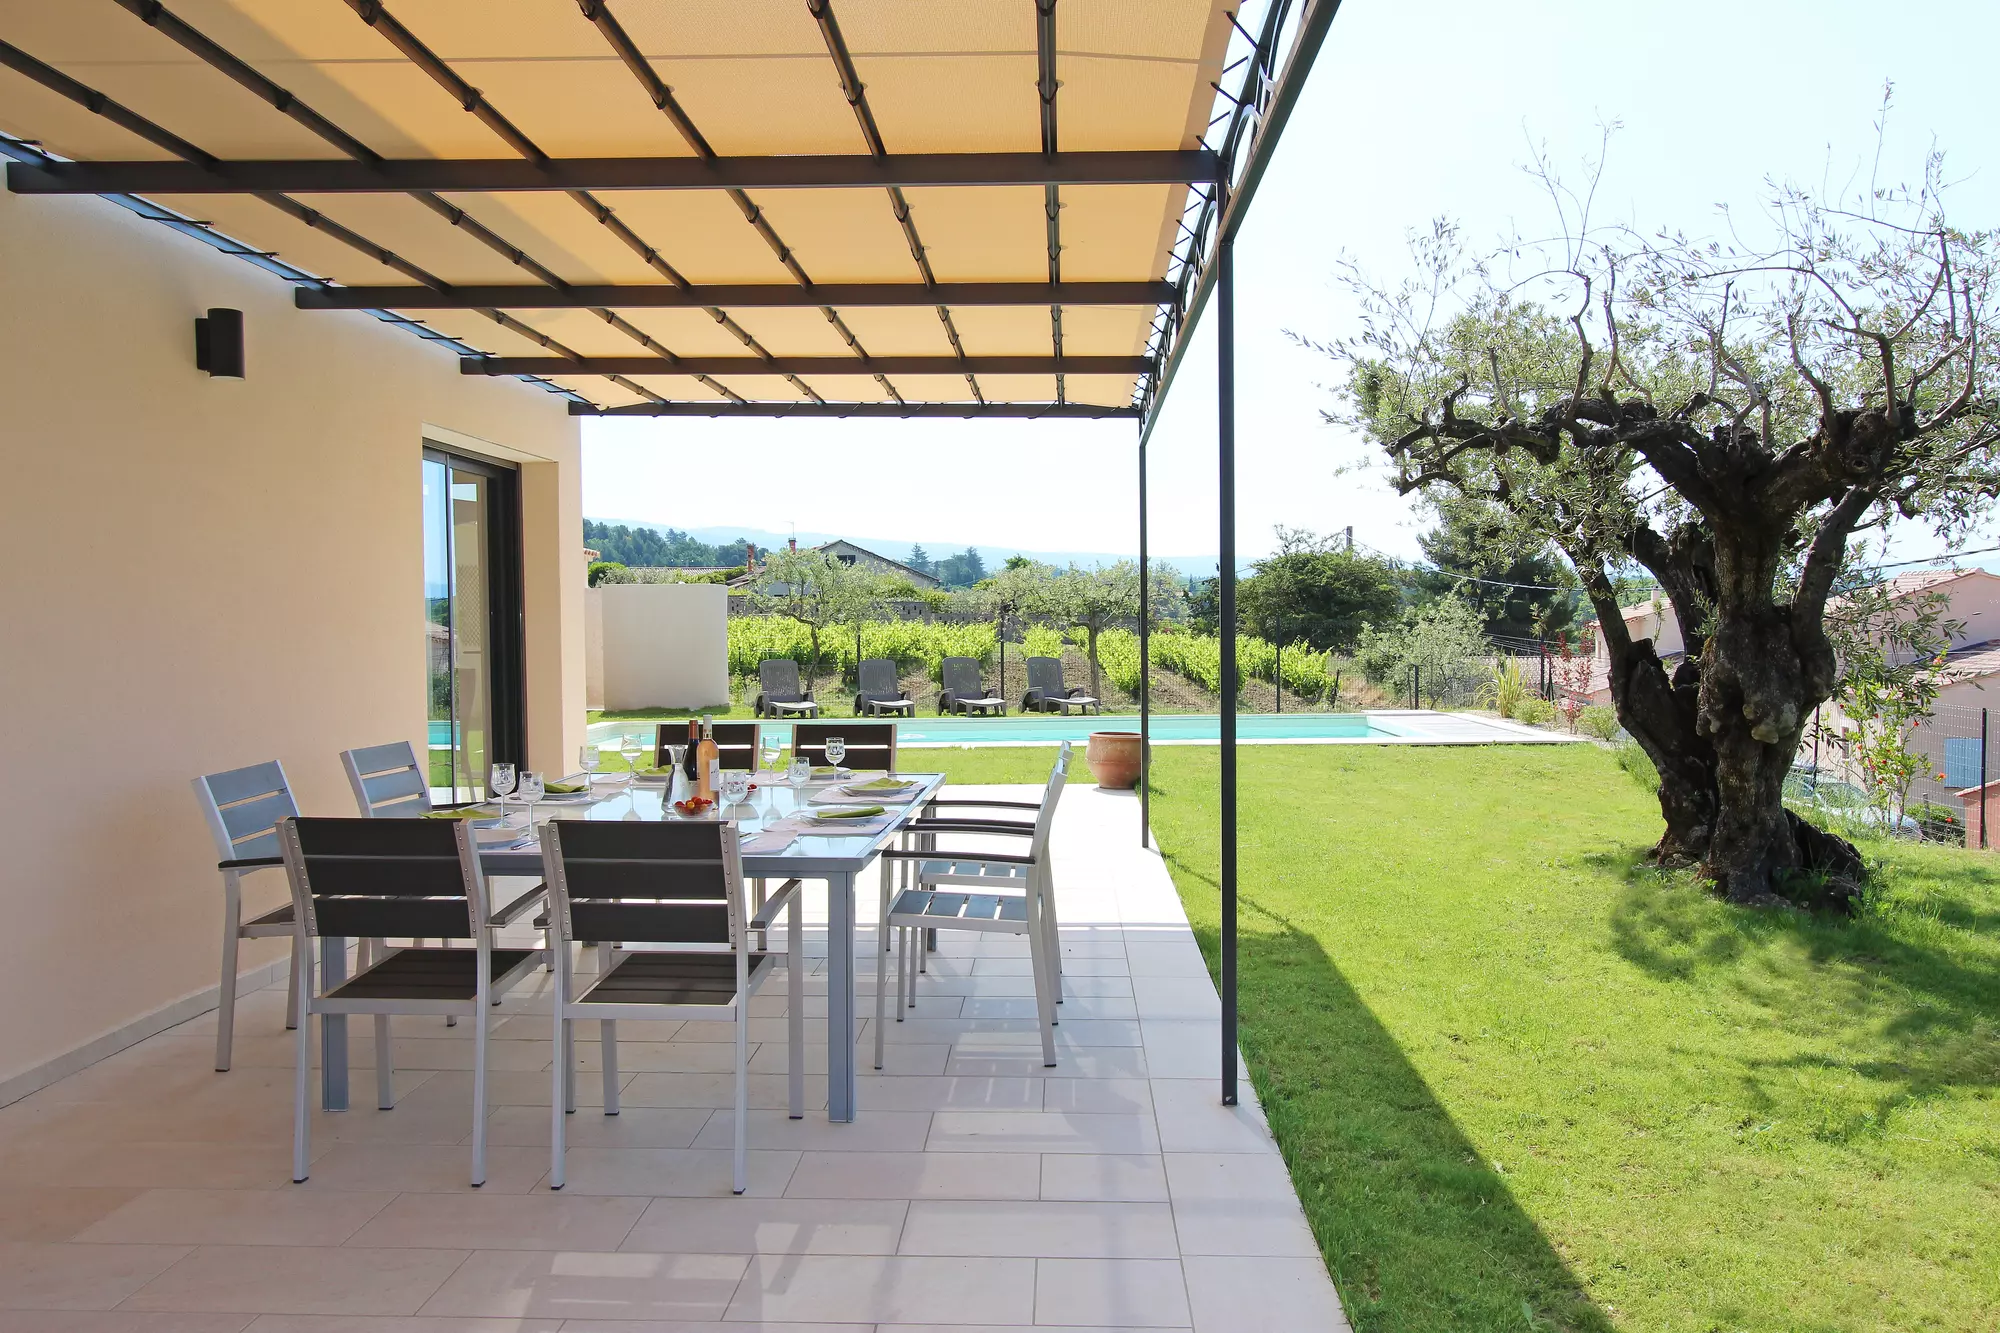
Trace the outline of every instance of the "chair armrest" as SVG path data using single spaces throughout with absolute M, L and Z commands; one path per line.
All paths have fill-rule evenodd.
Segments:
M 260 868 L 279 867 L 284 864 L 282 857 L 257 857 L 226 860 L 218 862 L 217 870 L 247 870 Z
M 949 831 L 989 833 L 1006 836 L 1033 837 L 1034 824 L 1008 821 L 959 820 L 915 820 L 904 825 L 902 830 L 916 832 L 932 832 Z
M 510 925 L 522 915 L 544 899 L 546 894 L 546 883 L 539 883 L 489 916 L 488 925 L 496 927 Z
M 1031 802 L 996 800 L 935 799 L 927 802 L 926 806 L 962 806 L 1038 810 L 1042 807 L 1040 802 Z
M 801 890 L 802 881 L 796 877 L 787 881 L 768 897 L 764 905 L 749 922 L 749 929 L 767 930 L 775 921 L 779 911 L 790 903 Z
M 958 853 L 940 849 L 928 851 L 889 849 L 879 853 L 885 859 L 925 861 L 947 861 L 965 863 L 986 863 L 1016 865 L 1031 865 L 1037 863 L 1032 856 L 991 853 Z

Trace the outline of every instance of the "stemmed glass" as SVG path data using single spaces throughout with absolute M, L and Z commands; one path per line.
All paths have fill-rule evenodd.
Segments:
M 844 737 L 838 736 L 828 736 L 824 743 L 825 754 L 829 765 L 837 769 L 841 767 L 846 754 L 846 749 Z
M 512 763 L 493 763 L 490 768 L 488 789 L 490 795 L 496 799 L 504 818 L 507 796 L 514 791 L 516 784 L 516 766 Z
M 748 794 L 749 786 L 749 773 L 739 769 L 724 770 L 722 778 L 722 796 L 726 805 L 733 807 L 743 803 Z
M 579 766 L 584 773 L 586 791 L 593 782 L 602 764 L 601 750 L 593 743 L 586 743 L 579 748 Z
M 619 750 L 626 763 L 630 780 L 636 780 L 639 772 L 638 761 L 645 751 L 646 747 L 641 737 L 636 734 L 628 733 L 620 737 Z
M 533 832 L 535 824 L 535 806 L 545 795 L 545 786 L 544 775 L 537 771 L 525 771 L 518 774 L 518 792 L 528 806 L 528 831 Z
M 760 736 L 759 757 L 759 772 L 776 773 L 782 752 L 782 746 L 771 732 L 767 730 Z
M 803 804 L 802 794 L 811 777 L 812 764 L 809 759 L 795 752 L 787 773 L 787 780 L 793 792 L 795 808 Z

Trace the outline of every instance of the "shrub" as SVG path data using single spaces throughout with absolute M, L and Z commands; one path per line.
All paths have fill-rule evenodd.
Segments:
M 1909 808 L 1909 815 L 1914 820 L 1921 836 L 1925 840 L 1964 846 L 1966 831 L 1962 813 L 1946 806 L 1926 801 Z
M 997 648 L 992 624 L 927 624 L 915 621 L 872 621 L 861 626 L 861 656 L 886 657 L 896 662 L 899 673 L 922 671 L 936 677 L 944 656 L 969 656 L 988 667 L 995 661 Z M 751 615 L 731 618 L 728 628 L 730 673 L 755 677 L 761 659 L 790 657 L 805 667 L 811 663 L 811 638 L 806 626 L 779 616 Z M 821 633 L 821 667 L 852 675 L 856 665 L 854 628 L 850 625 L 831 627 Z
M 1023 636 L 1022 648 L 1024 656 L 1062 658 L 1065 642 L 1062 633 L 1045 626 L 1036 625 L 1027 629 Z
M 605 584 L 627 583 L 636 581 L 624 563 L 612 561 L 595 561 L 588 566 L 587 579 L 588 586 L 595 587 Z
M 1616 735 L 1620 726 L 1615 711 L 1610 707 L 1594 704 L 1582 708 L 1575 718 L 1577 729 L 1601 741 L 1609 741 Z
M 1492 667 L 1491 676 L 1481 693 L 1481 701 L 1489 705 L 1503 718 L 1513 718 L 1522 703 L 1529 695 L 1529 689 L 1519 659 L 1512 657 L 1503 657 Z
M 1552 704 L 1537 696 L 1530 696 L 1522 701 L 1517 708 L 1514 715 L 1515 720 L 1534 726 L 1546 726 L 1555 718 L 1556 710 Z

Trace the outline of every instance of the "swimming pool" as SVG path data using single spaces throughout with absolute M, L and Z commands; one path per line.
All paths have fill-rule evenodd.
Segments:
M 1476 744 L 1557 742 L 1571 739 L 1540 730 L 1475 716 L 1418 711 L 1386 711 L 1365 713 L 1256 714 L 1237 717 L 1237 735 L 1240 743 Z M 922 717 L 897 721 L 899 747 L 1004 746 L 1050 745 L 1065 740 L 1081 743 L 1094 731 L 1138 731 L 1137 715 L 1125 714 L 1104 717 L 1035 715 L 1002 718 Z M 1155 744 L 1216 744 L 1220 736 L 1220 716 L 1215 714 L 1155 714 L 1150 725 Z M 653 724 L 642 722 L 601 722 L 590 726 L 589 739 L 606 745 L 627 731 L 650 731 Z M 790 723 L 764 723 L 782 745 L 790 743 Z

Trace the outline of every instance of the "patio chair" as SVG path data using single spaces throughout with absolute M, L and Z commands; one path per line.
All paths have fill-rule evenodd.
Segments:
M 983 686 L 977 661 L 969 657 L 944 657 L 941 669 L 941 690 L 938 708 L 939 713 L 1006 715 L 1005 698 L 986 692 Z
M 309 1087 L 312 1058 L 311 1017 L 316 1014 L 373 1015 L 379 1107 L 394 1106 L 391 1014 L 440 1014 L 470 1020 L 473 1044 L 472 1185 L 486 1180 L 487 1082 L 491 1005 L 495 998 L 530 975 L 548 955 L 542 950 L 493 947 L 484 878 L 472 829 L 466 821 L 287 817 L 278 822 L 278 837 L 292 889 L 297 947 L 302 959 L 294 1100 L 294 1182 L 307 1180 L 310 1157 Z M 471 941 L 470 947 L 418 947 L 386 949 L 353 977 L 320 993 L 311 943 L 317 938 L 427 937 Z
M 575 1069 L 571 1028 L 576 1020 L 599 1022 L 605 1115 L 619 1114 L 617 1019 L 723 1021 L 734 1023 L 735 1076 L 732 1190 L 741 1195 L 747 1188 L 747 1112 L 748 1000 L 770 976 L 778 955 L 750 947 L 750 934 L 769 930 L 781 909 L 785 913 L 788 1016 L 789 1117 L 804 1118 L 804 967 L 800 879 L 787 880 L 753 918 L 746 912 L 738 833 L 729 823 L 636 823 L 557 819 L 546 825 L 542 841 L 545 875 L 551 890 L 554 1044 L 550 1186 L 560 1190 L 565 1184 L 566 1112 L 573 1110 Z M 619 946 L 600 942 L 597 976 L 578 990 L 569 945 L 575 940 L 624 942 Z
M 1060 994 L 1059 939 L 1052 910 L 1053 886 L 1048 854 L 1050 830 L 1067 774 L 1069 745 L 1060 749 L 1033 824 L 975 820 L 915 821 L 906 827 L 929 840 L 937 834 L 972 834 L 1027 839 L 1025 852 L 929 849 L 888 849 L 880 853 L 886 862 L 908 862 L 916 867 L 916 884 L 897 893 L 887 913 L 886 926 L 897 933 L 897 1022 L 903 1021 L 903 1009 L 914 1006 L 916 972 L 921 965 L 925 933 L 941 929 L 1025 935 L 1029 944 L 1044 1067 L 1056 1066 L 1053 1030 Z M 884 1067 L 886 969 L 877 966 L 875 1069 Z
M 419 763 L 413 744 L 403 741 L 341 751 L 340 757 L 362 817 L 415 818 L 433 809 L 427 772 Z
M 712 726 L 713 737 L 718 748 L 721 767 L 726 770 L 756 771 L 761 730 L 760 724 L 715 722 Z M 686 743 L 686 722 L 661 722 L 657 726 L 654 765 L 663 768 L 669 761 L 668 746 Z
M 794 726 L 793 755 L 808 758 L 815 766 L 827 764 L 825 741 L 830 736 L 843 737 L 846 748 L 843 765 L 854 770 L 879 770 L 894 773 L 897 759 L 897 728 L 895 723 L 801 723 Z
M 859 664 L 855 705 L 855 716 L 904 715 L 914 717 L 915 703 L 899 685 L 894 660 L 886 658 L 865 659 Z
M 802 690 L 797 662 L 789 658 L 763 659 L 759 664 L 760 691 L 756 698 L 753 711 L 757 717 L 818 717 L 820 709 L 810 690 Z
M 191 784 L 215 844 L 224 892 L 223 930 L 217 1012 L 216 1071 L 227 1072 L 231 1067 L 240 939 L 292 937 L 293 947 L 287 999 L 286 1028 L 298 1026 L 297 988 L 302 969 L 289 897 L 282 905 L 245 920 L 242 915 L 241 880 L 259 870 L 284 866 L 275 829 L 278 819 L 299 813 L 281 764 L 273 761 L 195 778 Z
M 1064 687 L 1061 659 L 1053 657 L 1032 656 L 1027 659 L 1028 687 L 1021 706 L 1023 711 L 1056 712 L 1067 715 L 1072 708 L 1085 713 L 1096 712 L 1101 714 L 1101 702 L 1096 698 L 1088 695 L 1079 687 Z

